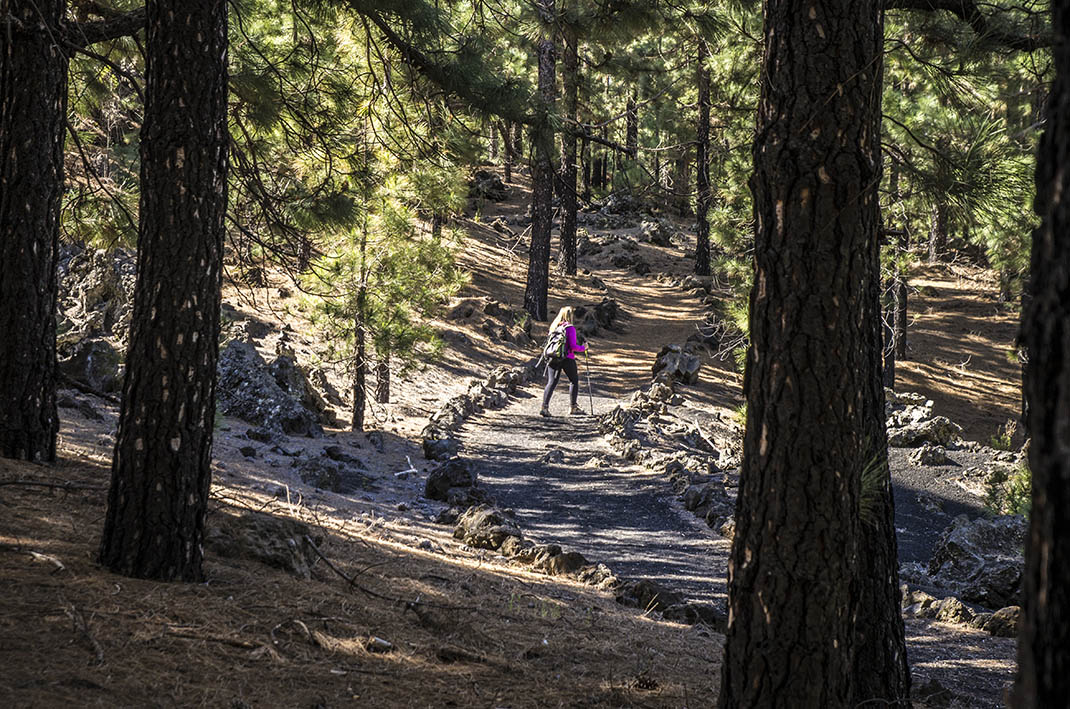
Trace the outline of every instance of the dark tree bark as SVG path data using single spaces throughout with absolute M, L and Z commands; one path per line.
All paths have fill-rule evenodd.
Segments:
M 490 136 L 489 145 L 489 158 L 492 164 L 498 161 L 499 155 L 499 144 L 498 133 L 496 125 L 492 120 L 489 125 Z
M 542 25 L 542 35 L 538 42 L 538 76 L 539 98 L 538 118 L 533 133 L 532 182 L 532 235 L 524 302 L 525 310 L 537 321 L 547 320 L 547 306 L 551 234 L 553 211 L 552 202 L 554 174 L 552 155 L 554 142 L 554 133 L 551 120 L 555 99 L 555 50 L 551 35 L 556 12 L 554 0 L 539 0 L 538 9 Z
M 559 203 L 561 212 L 559 240 L 561 254 L 560 258 L 562 271 L 568 275 L 575 275 L 577 271 L 576 234 L 578 201 L 577 196 L 577 133 L 578 87 L 579 83 L 578 68 L 578 40 L 574 29 L 566 27 L 563 31 L 564 47 L 562 72 L 567 129 L 562 134 L 562 159 L 560 173 Z
M 909 250 L 909 235 L 904 224 L 904 233 L 898 237 L 894 287 L 893 295 L 894 299 L 894 356 L 899 362 L 907 359 L 908 292 L 908 280 L 901 263 L 901 257 Z
M 582 174 L 583 196 L 584 202 L 589 202 L 591 198 L 591 188 L 592 166 L 590 143 L 588 136 L 588 130 L 585 125 L 581 149 Z
M 367 357 L 365 328 L 362 317 L 358 315 L 354 322 L 355 344 L 355 358 L 353 366 L 353 383 L 352 387 L 353 401 L 351 416 L 351 431 L 362 432 L 364 429 L 364 422 L 366 402 Z M 363 289 L 357 299 L 362 301 L 366 298 Z
M 117 573 L 164 580 L 201 580 L 203 525 L 210 483 L 225 210 L 227 206 L 228 139 L 227 4 L 224 0 L 150 0 L 147 6 L 147 51 L 145 116 L 141 136 L 141 193 L 135 301 L 109 499 L 100 552 L 100 562 Z
M 857 660 L 874 657 L 887 645 L 889 609 L 866 617 L 878 600 L 887 604 L 889 554 L 894 562 L 894 544 L 867 544 L 866 518 L 883 527 L 890 505 L 878 497 L 876 514 L 860 515 L 863 471 L 875 469 L 877 495 L 888 491 L 880 365 L 879 274 L 877 245 L 881 62 L 883 18 L 879 0 L 827 0 L 806 6 L 784 0 L 766 0 L 765 40 L 752 187 L 756 220 L 755 277 L 750 310 L 751 343 L 746 372 L 747 419 L 736 531 L 729 569 L 729 616 L 721 690 L 721 707 L 855 706 L 884 679 L 859 678 Z M 882 552 L 873 582 L 860 578 L 859 557 L 872 559 Z M 894 667 L 869 667 L 868 672 L 899 674 Z M 867 622 L 882 626 L 874 630 L 856 627 Z
M 609 162 L 609 149 L 603 146 L 598 165 L 598 170 L 597 187 L 602 190 L 606 190 L 609 184 L 608 180 L 609 172 L 608 168 Z M 600 130 L 600 136 L 604 142 L 608 140 L 608 131 L 607 126 L 603 125 Z
M 662 166 L 660 150 L 655 150 L 652 155 L 652 173 L 654 184 L 657 188 L 659 192 L 664 188 L 664 183 L 662 177 Z M 660 133 L 660 121 L 656 120 L 654 124 L 654 130 L 653 143 L 656 147 L 660 147 L 661 142 Z
M 359 279 L 354 306 L 354 356 L 352 377 L 353 381 L 352 387 L 353 401 L 351 416 L 351 431 L 363 432 L 366 403 L 366 383 L 368 369 L 367 358 L 367 329 L 366 325 L 368 288 L 368 262 L 367 258 L 368 228 L 367 220 L 364 221 L 358 246 L 360 268 Z
M 708 214 L 711 198 L 709 172 L 710 92 L 710 78 L 706 63 L 708 52 L 707 44 L 701 38 L 698 43 L 696 73 L 696 78 L 698 93 L 698 108 L 696 150 L 696 187 L 697 193 L 696 208 L 697 230 L 697 243 L 694 269 L 696 274 L 703 276 L 710 276 L 710 248 Z
M 56 357 L 55 272 L 64 174 L 63 163 L 67 94 L 68 55 L 56 42 L 66 7 L 66 0 L 13 0 L 0 15 L 0 234 L 0 456 L 39 461 L 54 461 L 58 421 L 55 399 Z
M 626 150 L 628 157 L 632 160 L 636 160 L 638 153 L 638 90 L 633 87 L 626 104 Z
M 1064 197 L 1070 189 L 1070 175 L 1065 168 L 1070 160 L 1070 6 L 1065 2 L 1053 2 L 1053 27 L 1057 37 L 1054 52 L 1055 78 L 1048 104 L 1048 122 L 1038 148 L 1035 207 L 1042 224 L 1033 234 L 1028 295 L 1022 321 L 1021 341 L 1028 355 L 1024 379 L 1027 408 L 1026 430 L 1030 438 L 1029 463 L 1033 481 L 1030 532 L 1026 547 L 1026 569 L 1023 584 L 1023 617 L 1019 632 L 1018 671 L 1012 705 L 1021 708 L 1064 706 L 1070 694 L 1070 455 L 1068 451 L 1070 424 L 1070 206 Z
M 503 178 L 505 183 L 512 183 L 512 174 L 514 159 L 514 149 L 509 124 L 500 121 L 500 131 L 502 136 L 503 148 Z
M 930 264 L 938 263 L 946 251 L 948 236 L 948 223 L 947 204 L 939 200 L 932 206 L 929 239 L 929 247 L 928 260 Z
M 524 125 L 518 122 L 514 124 L 513 137 L 513 151 L 514 159 L 522 162 L 524 157 L 523 134 Z
M 673 184 L 673 190 L 677 205 L 677 212 L 682 217 L 686 217 L 692 214 L 690 203 L 689 164 L 686 154 L 681 153 L 676 160 L 672 184 Z
M 390 364 L 390 357 L 389 353 L 385 353 L 378 359 L 376 370 L 376 401 L 381 404 L 388 404 L 390 401 L 390 383 L 391 379 Z

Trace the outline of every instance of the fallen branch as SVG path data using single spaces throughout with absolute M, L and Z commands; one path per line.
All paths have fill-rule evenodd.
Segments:
M 65 384 L 73 388 L 82 393 L 94 396 L 111 403 L 117 404 L 121 403 L 119 398 L 113 395 L 100 391 L 85 383 L 72 377 L 61 371 L 57 371 L 57 378 Z
M 358 583 L 355 578 L 346 574 L 331 562 L 319 549 L 310 536 L 304 535 L 303 539 L 324 563 L 351 586 L 372 597 L 405 606 L 406 610 L 412 610 L 421 605 L 429 607 L 452 610 L 478 610 L 473 607 L 464 607 L 441 604 L 431 603 L 420 600 L 408 601 L 398 598 L 384 595 L 367 588 Z
M 53 489 L 61 489 L 65 491 L 74 490 L 85 490 L 106 492 L 109 488 L 106 486 L 85 484 L 71 481 L 37 481 L 29 480 L 13 479 L 11 480 L 0 480 L 0 486 L 6 486 L 11 485 L 37 487 L 45 487 Z

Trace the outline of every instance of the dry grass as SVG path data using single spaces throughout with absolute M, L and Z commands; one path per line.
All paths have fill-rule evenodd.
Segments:
M 716 694 L 721 640 L 703 629 L 667 623 L 618 607 L 605 593 L 520 572 L 478 557 L 427 555 L 371 533 L 363 535 L 336 532 L 345 520 L 319 517 L 324 553 L 338 569 L 371 594 L 352 586 L 321 561 L 314 567 L 313 580 L 306 582 L 252 561 L 207 559 L 205 584 L 168 584 L 120 577 L 104 571 L 93 562 L 104 510 L 107 470 L 94 461 L 66 459 L 51 467 L 0 461 L 0 480 L 69 480 L 73 489 L 0 485 L 0 663 L 0 700 L 6 706 L 300 706 L 615 707 L 710 706 Z M 216 489 L 216 494 L 245 506 L 257 502 L 246 493 Z M 217 499 L 209 518 L 238 511 Z M 266 498 L 259 505 L 280 515 L 282 506 Z M 372 638 L 388 641 L 390 650 L 379 653 Z

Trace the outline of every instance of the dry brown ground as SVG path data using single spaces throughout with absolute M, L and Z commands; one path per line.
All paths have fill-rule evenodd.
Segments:
M 516 570 L 454 544 L 445 530 L 418 515 L 420 476 L 397 482 L 391 474 L 412 460 L 422 469 L 416 438 L 431 411 L 496 365 L 526 361 L 534 350 L 491 342 L 479 329 L 439 321 L 450 347 L 447 358 L 395 383 L 395 402 L 374 410 L 371 426 L 385 432 L 385 452 L 376 454 L 359 435 L 335 430 L 332 442 L 360 446 L 359 457 L 382 476 L 382 489 L 356 498 L 301 488 L 267 454 L 249 461 L 237 453 L 245 426 L 227 419 L 217 435 L 212 517 L 248 508 L 301 519 L 322 529 L 326 556 L 369 593 L 355 588 L 321 562 L 308 583 L 255 563 L 207 558 L 208 584 L 164 584 L 118 577 L 101 571 L 93 561 L 102 520 L 115 410 L 93 402 L 109 419 L 99 425 L 64 408 L 60 461 L 55 467 L 0 462 L 0 480 L 70 481 L 72 489 L 0 484 L 0 706 L 291 706 L 711 706 L 716 693 L 722 638 L 617 607 L 604 593 Z M 967 438 L 986 440 L 1017 408 L 1017 366 L 1005 358 L 1014 336 L 1014 316 L 999 309 L 984 273 L 958 269 L 920 269 L 911 285 L 927 287 L 912 299 L 911 361 L 900 364 L 900 390 L 921 390 L 936 401 L 936 410 L 965 426 Z M 596 302 L 607 293 L 624 306 L 624 331 L 595 338 L 590 365 L 606 375 L 605 394 L 623 396 L 648 381 L 653 355 L 666 343 L 683 341 L 701 314 L 699 302 L 664 281 L 599 270 L 609 292 L 595 288 L 589 275 L 552 278 L 551 311 L 567 303 Z M 485 295 L 520 309 L 527 258 L 525 239 L 504 237 L 487 226 L 497 215 L 522 211 L 519 199 L 465 222 L 471 234 L 463 260 L 474 276 L 468 295 Z M 727 413 L 740 403 L 740 377 L 729 364 L 713 361 L 703 370 L 704 384 L 687 393 Z M 968 669 L 985 658 L 954 656 L 950 625 L 924 654 L 924 669 L 945 673 Z M 659 271 L 683 273 L 682 251 L 644 247 L 643 256 Z M 270 318 L 269 299 L 280 323 L 293 299 L 277 298 L 277 284 L 256 294 L 261 317 Z M 316 336 L 297 325 L 295 348 L 306 353 L 316 349 Z M 368 651 L 368 638 L 381 637 L 394 646 L 387 654 Z M 996 695 L 1006 667 L 986 684 L 985 697 Z M 287 442 L 310 451 L 326 442 L 305 440 Z M 283 482 L 294 497 L 275 497 Z M 416 548 L 429 540 L 435 553 Z
M 327 538 L 320 548 L 352 585 L 320 561 L 308 582 L 253 562 L 207 558 L 207 584 L 178 584 L 130 579 L 105 572 L 93 562 L 104 511 L 106 470 L 97 461 L 64 457 L 54 467 L 0 461 L 0 479 L 67 482 L 65 489 L 13 484 L 0 486 L 0 667 L 0 705 L 7 707 L 99 706 L 108 707 L 182 706 L 581 707 L 710 705 L 716 692 L 721 639 L 703 630 L 658 621 L 619 607 L 603 593 L 507 568 L 472 555 L 424 553 L 393 541 L 389 532 L 372 523 L 343 532 L 341 521 L 240 489 L 214 485 L 210 519 L 252 506 L 282 517 L 295 511 Z M 371 637 L 391 643 L 386 653 L 370 649 Z
M 1018 325 L 1017 310 L 998 302 L 998 286 L 991 272 L 964 265 L 944 265 L 932 266 L 916 264 L 909 282 L 912 290 L 909 300 L 908 360 L 897 364 L 897 390 L 917 391 L 933 399 L 936 413 L 946 416 L 963 427 L 965 438 L 987 443 L 1009 419 L 1017 419 L 1021 410 L 1020 367 L 1014 354 Z

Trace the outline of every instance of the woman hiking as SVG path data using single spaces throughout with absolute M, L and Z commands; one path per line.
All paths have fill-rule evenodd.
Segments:
M 563 370 L 569 379 L 570 415 L 580 415 L 585 412 L 577 405 L 579 390 L 579 379 L 575 353 L 587 351 L 587 346 L 578 343 L 576 329 L 572 324 L 574 309 L 570 306 L 564 306 L 559 312 L 548 329 L 551 335 L 560 328 L 564 328 L 564 354 L 560 357 L 550 357 L 546 366 L 546 383 L 540 415 L 546 417 L 550 416 L 549 402 Z

